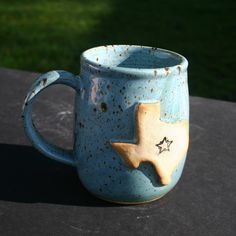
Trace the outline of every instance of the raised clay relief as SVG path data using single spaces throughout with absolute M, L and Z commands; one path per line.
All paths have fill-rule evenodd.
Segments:
M 136 127 L 137 141 L 136 143 L 116 142 L 111 142 L 112 147 L 123 157 L 127 164 L 134 168 L 138 168 L 141 162 L 151 162 L 160 178 L 161 183 L 164 185 L 168 185 L 171 181 L 171 175 L 181 161 L 186 155 L 189 139 L 188 121 L 184 120 L 173 123 L 164 122 L 160 120 L 160 103 L 144 104 L 142 103 L 138 105 L 136 113 Z

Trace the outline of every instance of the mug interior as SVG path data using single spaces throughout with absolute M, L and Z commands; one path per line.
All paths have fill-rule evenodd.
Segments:
M 183 63 L 185 58 L 178 54 L 164 49 L 148 47 L 132 45 L 109 45 L 107 46 L 102 46 L 90 49 L 84 52 L 82 56 L 88 61 L 92 64 L 95 64 L 101 66 L 110 68 L 113 67 L 136 69 L 156 69 L 173 67 L 179 65 Z

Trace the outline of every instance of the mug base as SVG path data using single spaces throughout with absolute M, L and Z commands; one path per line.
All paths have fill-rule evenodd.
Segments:
M 167 194 L 164 194 L 156 198 L 150 200 L 137 202 L 133 202 L 117 201 L 108 199 L 100 197 L 101 196 L 95 196 L 98 198 L 107 202 L 118 204 L 123 205 L 139 205 L 148 203 L 158 200 Z

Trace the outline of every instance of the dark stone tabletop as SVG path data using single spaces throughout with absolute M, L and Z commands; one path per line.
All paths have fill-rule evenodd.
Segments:
M 74 169 L 46 158 L 30 145 L 24 134 L 21 119 L 21 107 L 28 88 L 38 74 L 14 70 L 0 69 L 0 236 L 57 235 L 164 235 L 221 235 L 236 235 L 236 103 L 227 102 L 196 97 L 191 97 L 190 102 L 191 107 L 190 144 L 187 161 L 181 179 L 175 188 L 163 198 L 158 201 L 144 205 L 130 206 L 122 206 L 109 203 L 97 199 L 88 193 L 82 186 Z M 62 147 L 70 148 L 72 143 L 72 131 L 74 91 L 64 86 L 59 85 L 50 88 L 41 94 L 35 105 L 34 118 L 37 127 L 48 140 Z

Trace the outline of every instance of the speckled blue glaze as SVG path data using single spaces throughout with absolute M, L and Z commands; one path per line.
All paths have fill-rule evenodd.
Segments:
M 176 53 L 162 49 L 129 45 L 115 45 L 113 46 L 104 46 L 86 50 L 81 57 L 81 72 L 79 77 L 64 71 L 55 71 L 41 76 L 31 88 L 25 102 L 28 106 L 24 106 L 23 115 L 26 133 L 36 147 L 45 154 L 54 159 L 76 167 L 81 181 L 88 190 L 98 197 L 111 201 L 127 203 L 136 203 L 149 201 L 159 198 L 171 190 L 179 180 L 185 163 L 185 156 L 172 175 L 172 182 L 165 186 L 161 185 L 158 175 L 150 163 L 142 163 L 139 168 L 135 169 L 128 166 L 117 152 L 111 147 L 110 142 L 114 140 L 123 142 L 124 140 L 136 142 L 135 115 L 137 103 L 154 103 L 159 101 L 161 105 L 161 120 L 172 123 L 177 121 L 189 119 L 189 100 L 187 80 L 187 60 L 182 56 Z M 62 83 L 72 87 L 77 91 L 75 109 L 74 148 L 73 152 L 66 152 L 50 144 L 46 143 L 34 128 L 31 119 L 31 106 L 36 94 L 46 87 L 56 83 Z

